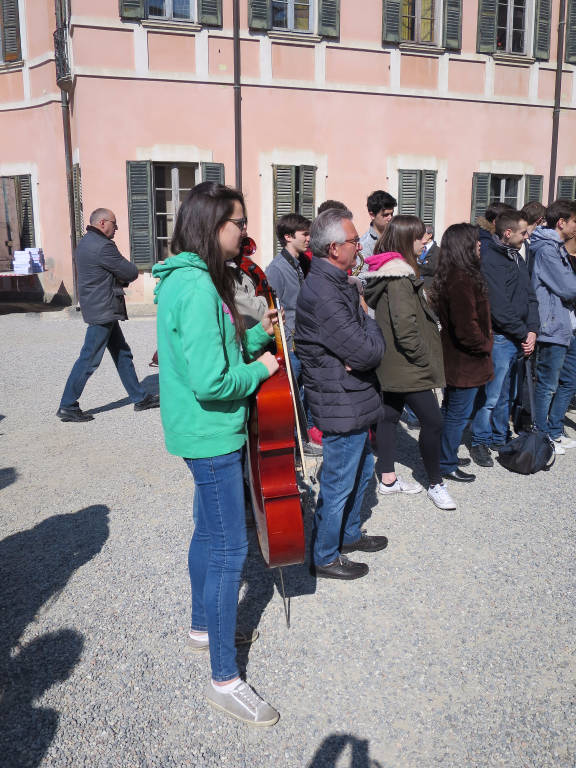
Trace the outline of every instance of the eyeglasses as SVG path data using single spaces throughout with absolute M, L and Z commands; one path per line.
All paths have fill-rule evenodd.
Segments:
M 357 237 L 344 240 L 342 243 L 337 243 L 340 244 L 349 243 L 354 245 L 357 249 L 360 245 L 360 237 L 357 236 Z
M 118 226 L 116 221 L 110 220 L 102 220 L 102 221 L 111 223 L 113 224 L 115 229 L 118 229 Z
M 241 231 L 247 228 L 247 223 L 248 221 L 246 217 L 242 217 L 244 218 L 230 218 L 225 221 L 229 221 L 235 224 Z

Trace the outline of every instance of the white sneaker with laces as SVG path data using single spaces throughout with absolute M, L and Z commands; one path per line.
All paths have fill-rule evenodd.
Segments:
M 439 483 L 428 488 L 427 494 L 428 496 L 438 508 L 445 510 L 456 510 L 456 505 L 449 493 L 444 483 Z
M 576 448 L 576 440 L 571 438 L 566 435 L 561 435 L 560 437 L 553 439 L 554 444 L 560 446 L 566 450 Z
M 560 442 L 556 440 L 552 440 L 552 443 L 555 455 L 564 455 L 566 452 L 565 448 Z
M 206 690 L 206 696 L 209 703 L 214 707 L 237 719 L 254 726 L 272 726 L 278 721 L 280 716 L 278 712 L 261 698 L 255 692 L 246 682 L 240 681 L 232 691 L 225 693 L 218 691 L 210 680 Z
M 398 494 L 396 493 L 415 494 L 419 493 L 423 490 L 423 486 L 416 482 L 414 483 L 405 482 L 400 476 L 396 476 L 396 480 L 392 486 L 387 486 L 381 482 L 379 484 L 378 490 L 380 494 L 385 495 Z

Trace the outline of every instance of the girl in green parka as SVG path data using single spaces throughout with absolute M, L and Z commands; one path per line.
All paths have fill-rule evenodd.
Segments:
M 240 679 L 236 662 L 236 642 L 251 642 L 256 637 L 235 632 L 240 578 L 247 551 L 242 465 L 249 397 L 279 366 L 270 351 L 253 358 L 270 342 L 276 311 L 267 311 L 259 324 L 247 330 L 234 301 L 234 277 L 226 262 L 238 256 L 247 225 L 244 201 L 240 192 L 209 181 L 193 188 L 179 208 L 171 244 L 172 256 L 152 269 L 159 281 L 156 291 L 161 418 L 168 452 L 184 458 L 195 480 L 195 527 L 189 550 L 189 569 L 192 592 L 192 612 L 190 641 L 194 650 L 209 650 L 213 677 L 205 692 L 211 705 L 251 725 L 264 726 L 276 723 L 280 714 Z

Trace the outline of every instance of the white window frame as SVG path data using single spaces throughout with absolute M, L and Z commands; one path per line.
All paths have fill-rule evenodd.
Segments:
M 148 17 L 151 19 L 164 19 L 179 22 L 177 21 L 188 22 L 190 21 L 195 22 L 197 18 L 197 0 L 190 0 L 190 14 L 189 18 L 173 17 L 173 0 L 163 0 L 164 4 L 164 15 L 151 14 L 148 10 Z M 149 8 L 149 0 L 147 3 L 147 8 Z
M 192 162 L 154 161 L 152 164 L 152 211 L 154 226 L 154 248 L 156 263 L 159 259 L 158 246 L 158 242 L 160 238 L 157 231 L 157 217 L 162 216 L 169 217 L 168 212 L 164 213 L 156 211 L 156 195 L 157 191 L 166 191 L 167 188 L 157 186 L 155 173 L 158 166 L 164 165 L 170 168 L 171 191 L 173 204 L 172 209 L 173 227 L 175 224 L 177 215 L 180 205 L 180 195 L 179 168 L 186 166 L 194 168 L 194 186 L 200 182 L 201 172 L 200 163 Z M 168 235 L 167 239 L 168 247 L 171 239 Z
M 513 179 L 518 182 L 517 187 L 516 199 L 515 203 L 518 210 L 521 206 L 520 201 L 524 199 L 524 177 L 517 174 L 506 174 L 492 173 L 491 177 L 500 177 L 500 189 L 498 201 L 501 202 L 506 202 L 506 182 Z M 492 189 L 490 189 L 490 204 L 492 201 Z
M 415 40 L 401 39 L 401 43 L 427 46 L 437 46 L 441 44 L 442 36 L 442 20 L 443 0 L 434 0 L 434 22 L 433 39 L 430 41 L 420 41 L 421 26 L 422 0 L 415 0 L 415 5 L 416 31 Z M 402 16 L 401 18 L 401 32 L 402 30 Z
M 534 24 L 535 4 L 534 0 L 526 0 L 525 9 L 524 36 L 524 47 L 522 51 L 515 51 L 511 50 L 512 41 L 514 0 L 507 0 L 508 7 L 507 18 L 506 45 L 504 49 L 497 49 L 497 52 L 510 55 L 523 56 L 529 55 L 533 51 L 534 37 Z M 498 33 L 498 20 L 497 23 L 497 35 Z
M 282 27 L 272 26 L 272 30 L 291 32 L 303 34 L 309 34 L 314 33 L 315 27 L 315 0 L 308 0 L 309 4 L 309 13 L 308 30 L 304 30 L 296 29 L 294 23 L 294 8 L 295 4 L 298 4 L 298 0 L 286 0 L 287 10 L 287 27 Z

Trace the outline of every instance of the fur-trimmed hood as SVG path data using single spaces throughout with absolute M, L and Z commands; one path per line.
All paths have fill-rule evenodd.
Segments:
M 403 258 L 400 253 L 394 254 L 390 253 L 385 255 L 392 257 L 383 259 L 384 254 L 377 254 L 367 259 L 368 264 L 372 260 L 372 267 L 376 267 L 376 270 L 364 274 L 366 280 L 364 294 L 365 299 L 369 307 L 375 309 L 382 294 L 386 290 L 390 281 L 403 278 L 407 278 L 414 283 L 424 283 L 421 279 L 417 277 L 413 269 Z

